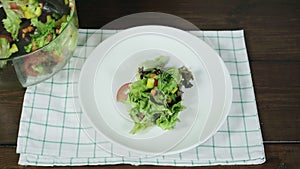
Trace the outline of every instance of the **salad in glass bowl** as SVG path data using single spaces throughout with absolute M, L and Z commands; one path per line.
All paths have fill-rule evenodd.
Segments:
M 0 8 L 0 75 L 1 81 L 4 81 L 8 74 L 15 74 L 22 86 L 25 87 L 38 83 L 47 79 L 63 68 L 73 54 L 78 41 L 78 20 L 75 7 L 75 0 L 0 0 L 2 4 L 2 8 Z

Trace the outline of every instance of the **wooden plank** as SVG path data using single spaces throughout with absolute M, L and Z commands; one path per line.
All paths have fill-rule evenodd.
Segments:
M 252 165 L 226 166 L 194 167 L 192 168 L 211 169 L 268 169 L 286 169 L 284 168 L 292 169 L 296 169 L 300 166 L 300 162 L 298 159 L 300 156 L 300 144 L 265 144 L 266 157 L 267 159 L 265 163 L 260 165 Z M 0 147 L 0 168 L 26 168 L 23 166 L 18 165 L 18 161 L 19 155 L 17 155 L 15 151 L 15 147 Z M 105 166 L 101 166 L 102 168 L 113 169 L 121 168 L 128 169 L 134 169 L 138 168 L 145 169 L 155 168 L 160 169 L 164 168 L 167 169 L 175 168 L 175 167 L 169 167 L 163 166 L 165 167 L 151 166 L 143 166 L 119 165 L 107 165 Z M 77 167 L 73 167 L 71 168 L 81 169 L 88 168 L 85 166 L 81 166 Z M 57 168 L 62 169 L 66 169 L 71 167 L 50 167 L 53 169 Z M 90 166 L 90 168 L 97 168 L 100 166 Z M 184 169 L 187 167 L 176 167 L 178 169 Z M 25 167 L 29 169 L 38 168 L 36 167 L 29 167 Z M 46 167 L 38 167 L 41 168 L 48 168 Z
M 4 107 L 1 103 L 0 105 L 1 108 L 0 113 L 0 117 L 1 115 L 0 122 L 0 144 L 16 144 L 20 118 L 21 111 L 18 107 L 14 108 Z
M 251 62 L 253 78 L 254 83 L 260 119 L 262 129 L 263 133 L 263 137 L 265 141 L 300 141 L 299 129 L 300 127 L 300 113 L 299 115 L 300 107 L 300 62 Z
M 17 135 L 22 106 L 24 93 L 26 91 L 22 88 L 0 88 L 0 139 L 0 143 L 3 144 L 15 144 L 16 142 Z
M 106 24 L 120 17 L 131 14 L 146 11 L 158 11 L 179 16 L 191 22 L 197 26 L 202 30 L 244 29 L 247 39 L 247 44 L 249 53 L 251 60 L 300 60 L 300 47 L 299 49 L 300 36 L 299 32 L 300 28 L 300 11 L 298 7 L 300 6 L 300 1 L 295 0 L 289 1 L 276 0 L 271 2 L 258 0 L 250 1 L 233 0 L 221 3 L 217 0 L 206 1 L 188 0 L 183 0 L 163 1 L 155 0 L 150 2 L 142 1 L 109 1 L 105 2 L 94 0 L 89 0 L 85 1 L 77 1 L 77 9 L 81 28 L 100 28 Z M 91 3 L 94 6 L 91 8 Z

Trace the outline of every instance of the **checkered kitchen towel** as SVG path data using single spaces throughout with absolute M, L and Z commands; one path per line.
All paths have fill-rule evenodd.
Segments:
M 57 74 L 53 78 L 34 86 L 28 87 L 25 94 L 19 131 L 17 145 L 17 151 L 20 155 L 19 164 L 24 165 L 52 166 L 57 165 L 87 165 L 126 164 L 141 165 L 145 164 L 154 165 L 191 166 L 247 164 L 259 164 L 265 162 L 265 156 L 261 132 L 252 81 L 243 31 L 215 31 L 193 32 L 196 36 L 205 40 L 209 40 L 210 44 L 220 55 L 224 61 L 230 73 L 233 86 L 233 102 L 231 110 L 227 119 L 217 133 L 203 144 L 191 150 L 173 155 L 164 155 L 148 158 L 119 157 L 114 155 L 114 145 L 103 138 L 101 138 L 91 126 L 82 126 L 78 119 L 76 109 L 73 102 L 78 98 L 73 90 L 78 85 L 78 77 L 81 67 L 89 53 L 104 39 L 117 32 L 107 30 L 98 32 L 89 38 L 96 30 L 80 29 L 80 34 L 79 43 L 74 55 L 70 62 Z M 98 144 L 108 147 L 110 147 L 111 152 L 103 151 Z M 89 136 L 85 133 L 91 133 Z

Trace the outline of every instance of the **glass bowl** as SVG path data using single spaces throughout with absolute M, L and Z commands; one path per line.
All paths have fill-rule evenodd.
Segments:
M 54 11 L 57 13 L 68 13 L 68 21 L 65 27 L 57 37 L 51 41 L 46 45 L 32 52 L 22 55 L 14 56 L 7 58 L 0 58 L 0 86 L 3 87 L 18 86 L 27 87 L 41 82 L 51 77 L 65 66 L 73 55 L 75 49 L 77 44 L 78 38 L 78 19 L 75 4 L 75 0 L 43 0 L 44 5 L 42 10 Z M 67 8 L 63 5 L 67 5 L 71 8 Z M 1 21 L 4 17 L 0 15 Z M 71 11 L 63 11 L 67 9 Z

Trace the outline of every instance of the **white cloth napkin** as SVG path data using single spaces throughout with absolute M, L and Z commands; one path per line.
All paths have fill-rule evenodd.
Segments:
M 79 114 L 79 120 L 76 105 L 76 99 L 78 99 L 74 90 L 77 86 L 79 73 L 86 58 L 89 54 L 101 41 L 118 31 L 106 30 L 97 31 L 91 38 L 89 38 L 96 30 L 80 29 L 80 34 L 79 43 L 73 57 L 67 65 L 58 73 L 53 78 L 34 86 L 28 87 L 25 94 L 21 117 L 17 143 L 17 151 L 20 155 L 19 164 L 24 165 L 51 166 L 70 165 L 94 165 L 117 164 L 150 165 L 191 166 L 225 165 L 248 164 L 260 164 L 265 162 L 265 156 L 255 97 L 245 42 L 243 30 L 233 31 L 211 31 L 197 32 L 190 32 L 208 42 L 218 52 L 225 63 L 230 73 L 233 86 L 233 99 L 231 111 L 225 122 L 216 134 L 204 143 L 191 150 L 173 155 L 163 155 L 146 158 L 132 158 L 129 151 L 127 157 L 121 157 L 114 155 L 114 144 L 103 138 L 90 126 L 84 126 L 79 122 L 86 120 Z M 101 146 L 109 147 L 111 152 L 104 151 Z

